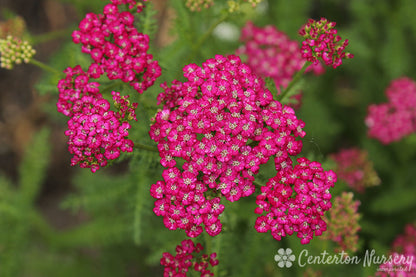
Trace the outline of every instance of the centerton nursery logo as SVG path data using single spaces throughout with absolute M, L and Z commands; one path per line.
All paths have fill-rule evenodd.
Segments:
M 382 271 L 411 272 L 415 257 L 411 255 L 408 256 L 396 253 L 389 255 L 376 255 L 376 251 L 374 249 L 370 250 L 366 250 L 363 257 L 355 256 L 350 256 L 347 252 L 343 251 L 331 254 L 325 250 L 318 255 L 311 255 L 307 249 L 303 249 L 297 257 L 297 263 L 299 267 L 303 267 L 314 264 L 342 264 L 340 265 L 349 264 L 362 264 L 363 267 L 369 267 L 374 265 L 378 265 L 378 271 Z M 274 258 L 280 268 L 290 268 L 296 259 L 296 257 L 291 248 L 280 248 Z
M 279 253 L 274 256 L 274 260 L 277 262 L 278 266 L 282 268 L 285 267 L 289 268 L 292 266 L 292 262 L 295 261 L 295 255 L 292 254 L 293 251 L 289 248 L 285 249 L 281 248 L 278 251 L 278 252 Z

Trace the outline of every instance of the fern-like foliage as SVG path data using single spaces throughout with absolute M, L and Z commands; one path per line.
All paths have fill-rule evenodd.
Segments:
M 156 16 L 157 12 L 154 7 L 154 5 L 151 1 L 146 3 L 146 8 L 142 11 L 138 17 L 138 28 L 142 33 L 146 34 L 152 39 L 155 35 L 158 29 L 158 24 Z
M 34 136 L 32 142 L 28 145 L 22 162 L 19 168 L 19 186 L 15 187 L 10 181 L 3 177 L 0 178 L 0 276 L 17 276 L 23 263 L 23 257 L 27 247 L 30 243 L 30 233 L 32 230 L 31 222 L 35 212 L 33 205 L 46 175 L 46 172 L 49 161 L 50 145 L 48 141 L 49 133 L 49 129 L 43 129 Z

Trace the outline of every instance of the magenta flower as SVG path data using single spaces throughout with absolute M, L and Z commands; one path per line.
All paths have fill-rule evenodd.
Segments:
M 293 109 L 273 100 L 271 93 L 264 86 L 263 82 L 253 74 L 249 66 L 241 62 L 239 57 L 233 55 L 226 57 L 218 55 L 213 59 L 209 59 L 200 67 L 195 64 L 188 65 L 183 69 L 186 82 L 173 81 L 170 87 L 162 85 L 164 91 L 158 95 L 159 102 L 164 104 L 163 109 L 157 113 L 150 131 L 150 137 L 157 142 L 162 164 L 166 169 L 163 174 L 163 181 L 153 185 L 152 192 L 161 187 L 162 195 L 151 193 L 157 200 L 155 204 L 155 213 L 164 217 L 165 226 L 170 229 L 184 229 L 189 237 L 198 236 L 202 231 L 201 225 L 204 224 L 206 232 L 211 235 L 216 235 L 223 229 L 219 217 L 224 208 L 220 203 L 221 197 L 233 202 L 253 194 L 255 189 L 253 182 L 261 164 L 266 163 L 274 154 L 286 159 L 300 153 L 303 143 L 296 138 L 305 136 L 303 129 L 304 123 L 296 117 Z M 182 167 L 176 164 L 183 161 Z M 180 218 L 174 217 L 180 213 Z
M 131 9 L 136 8 L 139 14 L 144 7 L 142 3 L 131 0 L 111 0 L 111 4 L 106 5 L 103 10 L 103 14 L 88 13 L 84 19 L 79 23 L 79 29 L 73 32 L 73 42 L 82 44 L 82 51 L 91 55 L 93 61 L 86 72 L 78 65 L 73 68 L 69 67 L 64 71 L 66 77 L 58 82 L 59 97 L 56 110 L 71 118 L 68 122 L 69 130 L 65 133 L 69 138 L 69 152 L 74 155 L 70 164 L 90 168 L 94 172 L 98 169 L 107 165 L 108 160 L 113 160 L 118 158 L 122 152 L 132 152 L 133 142 L 128 138 L 130 126 L 129 121 L 133 120 L 137 121 L 135 112 L 138 104 L 129 102 L 129 96 L 123 96 L 118 92 L 112 92 L 115 111 L 111 109 L 110 102 L 104 99 L 99 90 L 100 83 L 89 81 L 93 79 L 99 79 L 105 72 L 110 80 L 119 79 L 127 83 L 140 93 L 149 88 L 162 73 L 157 61 L 153 61 L 152 55 L 147 54 L 149 39 L 147 35 L 138 32 L 134 25 L 134 15 L 128 11 L 119 12 L 119 5 L 127 5 Z
M 176 255 L 174 256 L 168 252 L 164 252 L 162 257 L 160 261 L 161 265 L 164 266 L 164 276 L 188 276 L 187 273 L 191 270 L 198 272 L 200 272 L 200 276 L 208 277 L 209 276 L 214 276 L 212 272 L 207 268 L 216 266 L 219 262 L 216 258 L 217 254 L 213 253 L 209 255 L 200 253 L 204 248 L 199 242 L 195 245 L 192 240 L 188 239 L 181 242 L 181 245 L 176 246 Z
M 338 178 L 342 180 L 347 183 L 349 187 L 360 193 L 364 193 L 365 188 L 375 186 L 380 184 L 380 180 L 378 176 L 373 167 L 372 162 L 368 159 L 368 155 L 367 151 L 356 148 L 350 148 L 346 149 L 343 149 L 336 153 L 331 155 L 331 158 L 337 163 L 336 171 Z
M 261 192 L 256 199 L 257 208 L 255 209 L 255 213 L 260 215 L 255 222 L 255 228 L 258 232 L 265 233 L 270 231 L 274 239 L 280 240 L 284 237 L 297 233 L 297 237 L 301 238 L 301 244 L 308 244 L 314 235 L 319 236 L 326 230 L 327 226 L 323 218 L 324 212 L 331 208 L 331 195 L 329 191 L 336 181 L 336 174 L 332 171 L 324 171 L 319 162 L 312 162 L 305 158 L 297 158 L 298 164 L 293 167 L 290 157 L 284 160 L 275 158 L 276 168 L 278 171 L 276 176 L 270 179 L 266 185 L 261 188 Z
M 335 28 L 336 22 L 329 22 L 326 18 L 321 18 L 318 22 L 310 18 L 306 25 L 301 28 L 299 34 L 304 37 L 304 40 L 301 47 L 302 57 L 315 64 L 317 64 L 320 59 L 328 66 L 335 68 L 342 64 L 342 59 L 349 58 L 353 58 L 353 55 L 344 51 L 348 44 L 348 40 L 341 41 L 342 39 L 338 34 Z
M 300 70 L 306 61 L 302 56 L 298 42 L 290 39 L 285 33 L 276 29 L 276 27 L 269 25 L 262 28 L 256 26 L 251 22 L 247 22 L 242 30 L 240 40 L 245 43 L 235 52 L 239 55 L 243 55 L 247 56 L 247 63 L 253 70 L 256 75 L 263 77 L 271 77 L 275 82 L 277 89 L 281 87 L 286 88 L 296 72 Z M 324 69 L 320 63 L 309 67 L 307 71 L 312 71 L 317 75 L 322 74 Z
M 406 136 L 416 132 L 416 83 L 412 80 L 406 77 L 403 77 L 392 81 L 388 88 L 386 90 L 386 94 L 389 102 L 377 105 L 373 104 L 368 107 L 368 114 L 365 120 L 366 125 L 369 129 L 368 134 L 371 138 L 376 138 L 384 144 L 388 144 L 401 139 Z
M 393 277 L 416 277 L 416 224 L 407 224 L 405 228 L 405 232 L 397 237 L 394 241 L 392 246 L 392 250 L 390 254 L 393 258 L 392 262 L 387 262 L 381 265 L 378 271 L 375 276 L 382 277 L 392 276 Z
M 97 78 L 105 72 L 110 80 L 119 79 L 129 84 L 137 91 L 141 93 L 154 84 L 155 80 L 161 75 L 161 69 L 156 60 L 153 60 L 153 56 L 147 53 L 149 46 L 149 38 L 147 34 L 139 33 L 134 25 L 134 16 L 131 12 L 127 11 L 120 12 L 118 6 L 124 4 L 128 4 L 130 9 L 137 7 L 137 12 L 140 13 L 144 5 L 132 0 L 112 0 L 112 4 L 108 4 L 104 7 L 103 14 L 88 13 L 84 19 L 79 23 L 79 30 L 74 31 L 72 35 L 74 43 L 78 43 L 82 44 L 82 51 L 89 54 L 94 62 L 92 66 L 95 73 L 94 78 Z
M 135 119 L 134 112 L 128 113 L 129 109 L 135 109 L 125 103 L 120 108 L 120 112 L 109 111 L 110 103 L 99 95 L 95 97 L 87 96 L 83 96 L 76 104 L 76 111 L 68 122 L 68 129 L 65 133 L 68 137 L 68 149 L 70 153 L 74 155 L 71 161 L 71 166 L 78 165 L 83 168 L 90 168 L 93 173 L 100 168 L 106 166 L 109 160 L 113 160 L 119 157 L 121 152 L 132 152 L 133 148 L 133 142 L 127 138 L 130 125 L 127 121 L 127 114 L 133 119 Z M 113 100 L 117 102 L 120 98 L 118 93 L 114 93 Z

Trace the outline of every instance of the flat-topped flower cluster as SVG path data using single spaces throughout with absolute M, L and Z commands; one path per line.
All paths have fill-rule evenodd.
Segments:
M 99 78 L 104 72 L 110 80 L 120 79 L 124 82 L 130 84 L 137 92 L 142 93 L 149 87 L 153 85 L 155 81 L 161 74 L 161 69 L 156 60 L 153 60 L 153 56 L 147 53 L 149 46 L 149 38 L 147 34 L 140 33 L 134 25 L 134 15 L 129 11 L 119 11 L 119 5 L 124 4 L 136 5 L 136 1 L 118 1 L 112 0 L 112 4 L 109 4 L 104 7 L 103 14 L 88 13 L 84 19 L 79 23 L 79 30 L 73 31 L 73 42 L 82 44 L 82 51 L 89 54 L 94 61 L 91 65 L 89 71 L 92 78 Z M 142 5 L 138 7 L 138 12 L 141 12 Z
M 368 133 L 369 136 L 378 140 L 384 144 L 388 144 L 399 140 L 406 136 L 416 132 L 416 82 L 406 77 L 402 77 L 392 81 L 385 92 L 388 99 L 388 103 L 377 104 L 373 104 L 368 107 L 368 113 L 365 122 L 368 128 L 369 128 Z
M 350 187 L 356 191 L 360 193 L 364 193 L 366 188 L 376 186 L 380 184 L 380 180 L 375 170 L 372 162 L 369 158 L 367 151 L 356 147 L 342 149 L 336 153 L 331 154 L 330 157 L 332 159 L 336 162 L 336 168 L 335 170 L 338 176 L 338 179 L 343 180 Z
M 338 34 L 337 28 L 335 30 L 336 23 L 328 21 L 326 18 L 322 18 L 318 21 L 311 19 L 303 26 L 299 32 L 300 35 L 304 37 L 304 40 L 301 47 L 302 55 L 307 60 L 316 64 L 321 60 L 328 66 L 335 68 L 341 65 L 343 59 L 353 58 L 352 54 L 344 51 L 348 44 L 348 40 L 341 41 L 343 40 Z
M 254 74 L 249 66 L 241 62 L 238 56 L 231 55 L 226 57 L 218 55 L 213 59 L 209 59 L 200 67 L 194 64 L 186 65 L 183 70 L 186 82 L 174 81 L 170 87 L 163 83 L 164 90 L 157 99 L 164 104 L 163 109 L 157 113 L 150 131 L 151 138 L 157 142 L 162 164 L 165 168 L 162 180 L 151 186 L 151 194 L 156 199 L 154 211 L 158 215 L 164 217 L 165 226 L 170 229 L 184 229 L 189 237 L 195 237 L 202 233 L 204 224 L 207 233 L 213 236 L 218 234 L 222 227 L 219 216 L 225 208 L 220 202 L 222 197 L 232 202 L 252 194 L 255 189 L 253 182 L 260 166 L 273 157 L 278 174 L 289 171 L 292 167 L 292 161 L 290 157 L 299 154 L 302 148 L 302 141 L 298 139 L 305 135 L 303 122 L 296 117 L 293 109 L 274 100 L 269 90 L 265 88 L 263 81 Z M 305 205 L 303 213 L 310 211 L 306 207 L 311 201 L 314 205 L 323 200 L 323 205 L 315 217 L 319 217 L 323 211 L 330 207 L 330 195 L 327 191 L 335 180 L 335 174 L 322 171 L 318 162 L 310 165 L 304 180 L 313 180 L 316 191 L 310 193 L 312 198 Z M 321 193 L 327 193 L 322 200 Z
M 181 244 L 176 246 L 176 255 L 174 256 L 168 252 L 164 252 L 160 262 L 163 267 L 164 265 L 164 276 L 168 277 L 171 276 L 180 277 L 184 277 L 188 276 L 187 273 L 191 270 L 199 272 L 201 277 L 205 277 L 214 276 L 214 274 L 207 268 L 216 266 L 220 262 L 216 259 L 217 253 L 205 254 L 199 254 L 205 248 L 199 243 L 195 244 L 192 240 L 188 239 L 181 242 Z
M 134 15 L 129 11 L 120 11 L 122 5 L 128 5 L 130 9 L 137 8 L 137 12 L 141 12 L 143 8 L 142 4 L 132 0 L 113 0 L 105 6 L 102 14 L 88 13 L 79 25 L 79 30 L 73 31 L 73 42 L 82 44 L 82 52 L 90 54 L 93 61 L 86 72 L 78 65 L 73 68 L 69 67 L 64 71 L 66 77 L 58 82 L 59 98 L 57 104 L 58 111 L 71 118 L 68 122 L 68 130 L 65 134 L 69 137 L 68 146 L 69 152 L 74 155 L 71 161 L 71 165 L 78 165 L 84 168 L 90 168 L 93 172 L 107 165 L 108 161 L 118 158 L 121 152 L 131 152 L 133 148 L 133 143 L 128 137 L 128 131 L 131 127 L 129 120 L 136 120 L 135 110 L 139 104 L 130 102 L 127 96 L 121 96 L 119 92 L 111 92 L 115 111 L 111 110 L 111 103 L 103 97 L 99 90 L 100 84 L 91 80 L 98 79 L 105 73 L 109 80 L 119 79 L 133 87 L 137 92 L 141 93 L 153 84 L 161 74 L 161 69 L 157 61 L 153 59 L 152 55 L 147 53 L 149 41 L 148 36 L 139 32 L 134 25 Z
M 293 166 L 291 159 L 280 159 L 280 166 L 275 167 L 278 171 L 276 176 L 270 179 L 265 186 L 261 187 L 261 193 L 257 196 L 256 203 L 259 206 L 254 210 L 258 214 L 265 214 L 258 217 L 255 224 L 255 229 L 259 232 L 267 232 L 270 230 L 273 237 L 277 240 L 281 240 L 281 238 L 296 233 L 301 240 L 301 244 L 308 244 L 314 235 L 319 236 L 327 229 L 327 225 L 323 218 L 324 212 L 328 210 L 332 207 L 330 189 L 336 181 L 336 174 L 332 171 L 324 171 L 319 162 L 312 162 L 305 158 L 297 158 L 298 165 Z
M 239 55 L 243 55 L 247 56 L 246 62 L 259 77 L 272 77 L 278 90 L 281 88 L 286 88 L 289 83 L 293 78 L 296 72 L 300 70 L 307 60 L 302 55 L 298 42 L 289 38 L 289 36 L 272 25 L 268 25 L 264 27 L 257 27 L 251 22 L 247 22 L 245 26 L 242 28 L 240 40 L 245 43 L 235 52 Z M 307 71 L 312 71 L 317 75 L 324 73 L 324 69 L 321 63 L 316 63 L 308 67 Z

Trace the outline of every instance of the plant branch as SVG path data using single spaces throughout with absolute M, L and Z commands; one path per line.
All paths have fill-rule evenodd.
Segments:
M 149 151 L 159 153 L 159 151 L 157 147 L 147 145 L 136 142 L 134 142 L 134 146 L 135 148 Z
M 216 237 L 217 238 L 216 243 L 217 241 L 215 249 L 216 247 L 216 249 L 215 253 L 217 254 L 216 259 L 218 260 L 219 258 L 221 246 L 222 235 L 221 234 Z M 213 272 L 214 276 L 218 276 L 219 265 L 217 265 L 213 267 Z
M 46 64 L 35 59 L 32 59 L 28 62 L 44 70 L 45 71 L 58 75 L 63 75 L 63 73 L 59 71 L 54 68 L 53 68 Z
M 305 71 L 312 63 L 308 61 L 306 61 L 302 68 L 297 72 L 292 80 L 286 88 L 278 97 L 278 101 L 282 101 L 288 94 L 290 91 L 294 86 L 301 78 L 303 75 Z
M 262 188 L 260 187 L 264 187 L 258 183 L 254 181 L 253 182 L 253 183 L 255 186 L 256 187 L 260 189 Z
M 32 45 L 34 45 L 46 42 L 54 39 L 63 38 L 68 36 L 72 33 L 73 29 L 74 28 L 67 29 L 57 30 L 34 36 L 31 37 Z
M 192 48 L 192 52 L 188 59 L 187 60 L 187 64 L 189 64 L 194 59 L 202 45 L 212 34 L 212 33 L 217 26 L 228 18 L 229 14 L 230 13 L 225 13 L 227 14 L 222 15 L 217 21 L 213 23 L 204 35 L 196 42 Z

